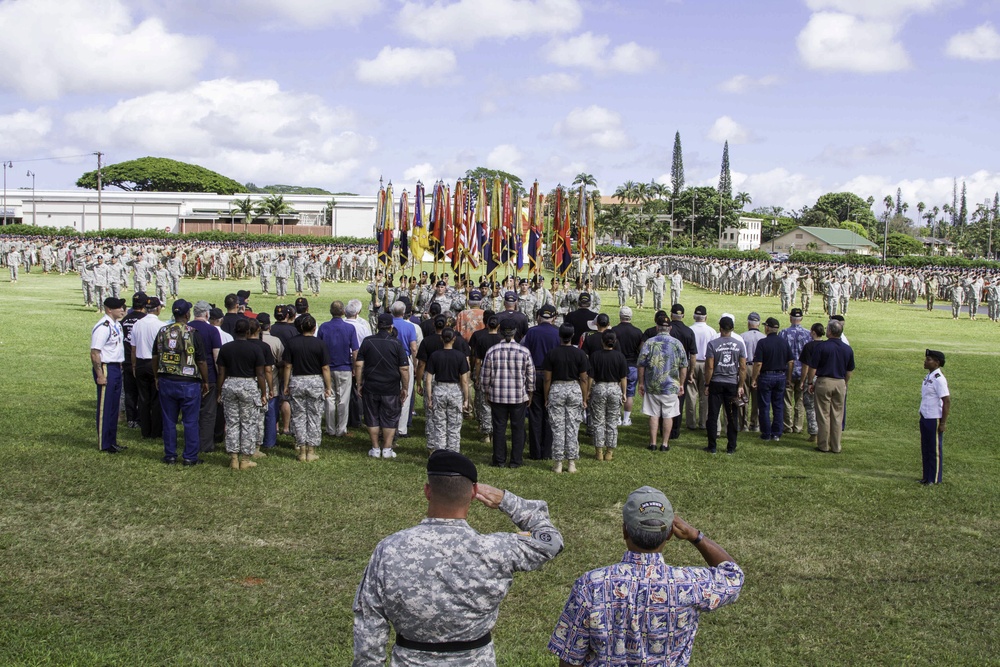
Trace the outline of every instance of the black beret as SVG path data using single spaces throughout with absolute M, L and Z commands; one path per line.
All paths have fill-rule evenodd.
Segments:
M 465 477 L 474 483 L 478 483 L 478 474 L 475 464 L 467 457 L 457 452 L 446 450 L 435 450 L 428 459 L 427 466 L 427 476 L 461 476 Z
M 935 359 L 939 362 L 939 367 L 943 367 L 945 364 L 945 354 L 941 351 L 926 349 L 925 352 L 925 356 Z

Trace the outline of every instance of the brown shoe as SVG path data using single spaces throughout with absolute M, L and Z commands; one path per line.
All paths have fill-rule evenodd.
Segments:
M 571 473 L 576 473 L 577 471 L 576 465 L 574 460 L 570 460 L 568 463 L 568 472 Z
M 245 457 L 240 461 L 240 471 L 245 470 L 253 468 L 257 466 L 257 463 Z
M 596 456 L 597 460 L 602 461 L 606 460 L 605 459 L 605 448 L 596 448 Z
M 306 447 L 307 452 L 306 453 L 306 459 L 304 460 L 311 462 L 319 460 L 318 454 L 316 452 L 317 447 Z
M 307 456 L 306 447 L 302 446 L 296 446 L 297 456 L 297 460 L 301 462 L 307 462 Z
M 807 442 L 811 443 L 816 442 L 817 435 L 816 437 L 815 433 L 808 436 Z
M 267 458 L 267 454 L 262 451 L 258 450 L 251 455 L 251 458 L 255 459 L 266 458 Z
M 240 466 L 239 455 L 238 453 L 230 453 L 230 468 L 234 470 L 240 470 Z
M 560 460 L 555 462 L 553 465 L 552 472 L 559 474 L 563 472 L 563 462 Z
M 604 461 L 613 461 L 614 449 L 610 448 L 606 450 L 605 455 Z

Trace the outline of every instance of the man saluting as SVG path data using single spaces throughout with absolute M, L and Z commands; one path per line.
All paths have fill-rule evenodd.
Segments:
M 396 631 L 396 642 L 391 655 L 391 666 L 435 666 L 490 667 L 496 664 L 491 632 L 515 572 L 536 570 L 562 550 L 564 540 L 549 518 L 546 502 L 522 499 L 510 492 L 479 483 L 476 468 L 470 459 L 454 451 L 437 450 L 428 459 L 424 494 L 428 501 L 427 517 L 418 525 L 387 537 L 378 544 L 364 573 L 353 605 L 354 617 L 354 667 L 384 666 L 390 624 Z M 466 521 L 473 499 L 508 515 L 522 533 L 479 534 Z

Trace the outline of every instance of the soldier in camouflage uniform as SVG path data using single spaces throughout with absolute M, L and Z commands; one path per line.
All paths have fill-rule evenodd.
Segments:
M 259 343 L 247 340 L 250 327 L 250 319 L 244 318 L 236 321 L 233 331 L 235 340 L 219 349 L 217 383 L 221 388 L 217 399 L 223 406 L 226 426 L 225 439 L 226 450 L 230 457 L 230 467 L 235 470 L 246 470 L 257 466 L 252 458 L 261 435 L 261 407 L 267 404 L 267 392 L 264 375 L 265 356 Z M 250 364 L 254 369 L 254 377 L 232 375 L 241 360 Z
M 288 344 L 285 349 L 283 377 L 286 397 L 291 404 L 291 418 L 299 461 L 305 462 L 319 460 L 315 449 L 320 446 L 322 439 L 321 423 L 324 410 L 325 399 L 333 396 L 332 381 L 325 347 L 320 340 L 318 346 L 310 344 L 311 349 L 306 347 L 300 340 Z M 308 375 L 292 375 L 297 354 L 315 354 L 322 374 Z M 302 338 L 314 338 L 316 331 L 316 322 L 311 314 L 302 314 L 296 324 Z
M 428 501 L 427 517 L 419 525 L 394 534 L 379 542 L 364 572 L 353 604 L 354 622 L 354 667 L 384 667 L 390 625 L 397 635 L 390 662 L 391 667 L 494 667 L 497 662 L 490 632 L 497 622 L 500 604 L 512 584 L 514 572 L 536 570 L 563 550 L 563 537 L 551 523 L 545 501 L 525 500 L 512 493 L 479 483 L 475 465 L 463 455 L 447 451 L 435 451 L 427 462 L 428 480 L 424 490 Z M 470 527 L 466 519 L 472 499 L 509 516 L 520 532 L 481 534 Z
M 589 390 L 589 380 L 587 375 L 589 361 L 585 352 L 571 343 L 576 331 L 572 324 L 562 324 L 559 330 L 560 345 L 546 354 L 542 367 L 544 379 L 544 399 L 553 436 L 552 450 L 554 462 L 553 471 L 560 474 L 563 470 L 563 461 L 568 461 L 568 472 L 576 472 L 576 462 L 579 458 L 579 426 L 583 418 L 583 412 L 587 405 L 587 394 Z
M 460 451 L 461 430 L 464 411 L 469 408 L 469 367 L 467 359 L 462 352 L 454 349 L 456 333 L 452 328 L 446 328 L 440 333 L 444 348 L 432 353 L 427 361 L 425 373 L 425 407 L 427 414 L 427 445 L 429 450 L 444 449 L 456 452 Z

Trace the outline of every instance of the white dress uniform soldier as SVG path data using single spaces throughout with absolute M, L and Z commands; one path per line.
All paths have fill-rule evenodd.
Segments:
M 546 502 L 523 499 L 509 492 L 479 483 L 475 465 L 463 455 L 448 451 L 435 451 L 427 462 L 428 480 L 423 491 L 428 500 L 427 518 L 418 525 L 382 539 L 366 567 L 354 601 L 354 667 L 383 667 L 390 626 L 396 631 L 396 642 L 391 652 L 390 667 L 495 667 L 496 661 L 491 632 L 497 621 L 500 604 L 508 592 L 515 572 L 537 570 L 563 550 L 563 537 L 550 521 Z M 467 522 L 468 508 L 474 499 L 509 516 L 520 532 L 479 534 Z
M 92 330 L 90 349 L 90 356 L 97 393 L 96 419 L 99 450 L 112 455 L 127 448 L 117 444 L 117 436 L 122 384 L 122 364 L 124 360 L 124 338 L 122 328 L 119 322 L 125 315 L 125 300 L 108 297 L 103 303 L 105 315 L 99 320 Z
M 275 266 L 276 293 L 278 297 L 283 297 L 287 295 L 287 286 L 288 280 L 291 274 L 291 264 L 286 258 L 285 254 L 281 253 Z
M 445 449 L 456 452 L 460 451 L 461 430 L 463 414 L 469 407 L 469 378 L 470 370 L 467 357 L 459 350 L 454 349 L 456 333 L 452 328 L 445 328 L 441 334 L 443 349 L 434 351 L 428 359 L 424 375 L 425 381 L 424 400 L 428 415 L 427 432 L 427 445 L 429 450 Z

